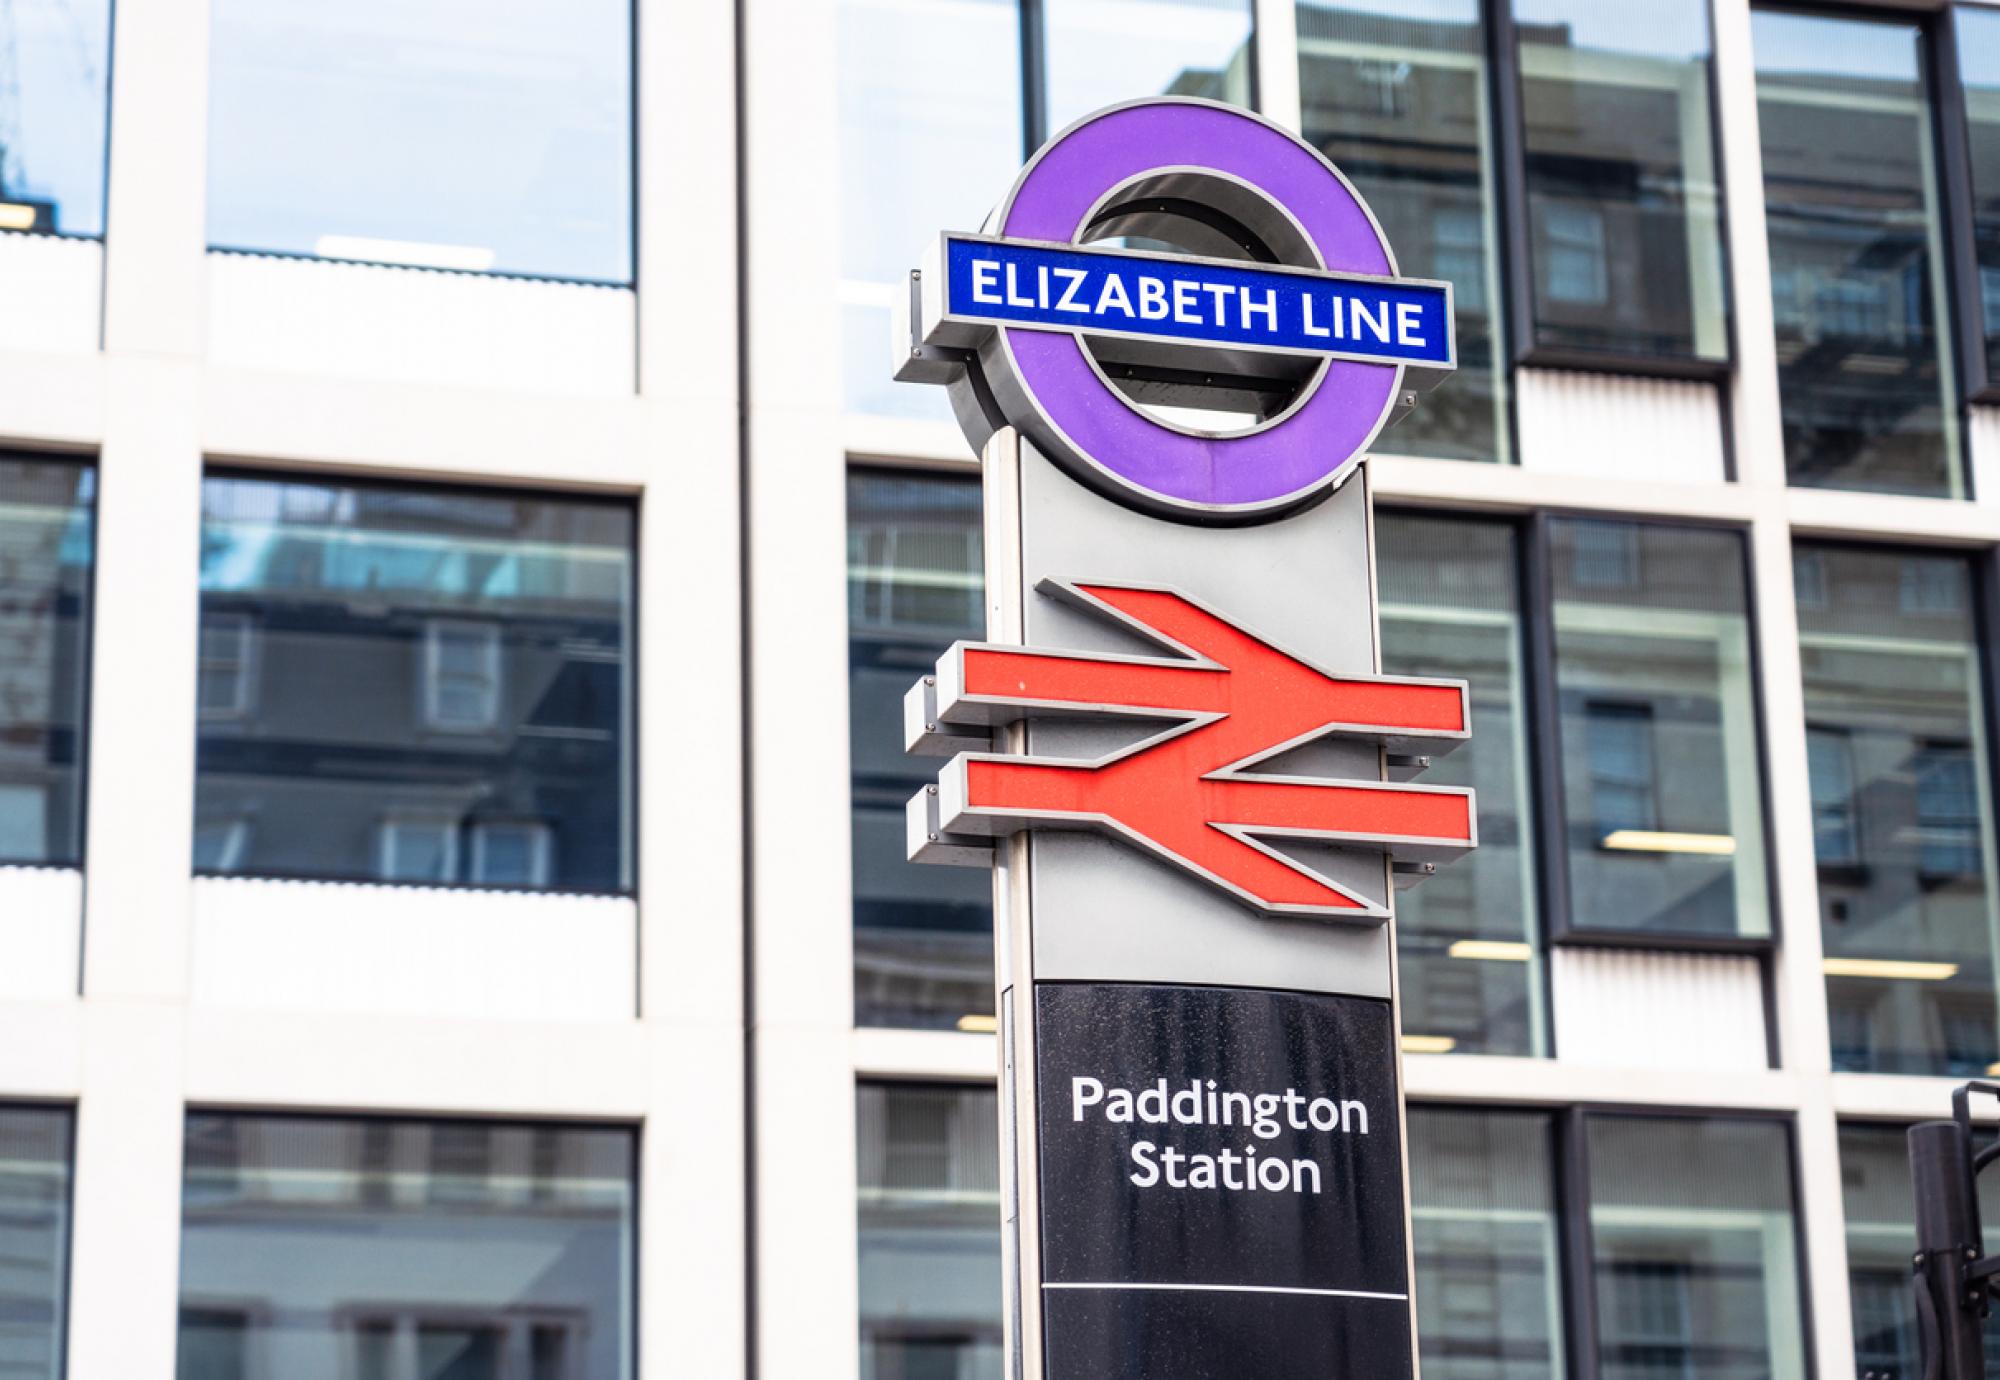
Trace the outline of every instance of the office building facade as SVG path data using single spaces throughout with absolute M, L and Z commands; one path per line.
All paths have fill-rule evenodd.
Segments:
M 1478 789 L 1481 849 L 1398 898 L 1420 1350 L 1433 1378 L 1916 1376 L 1902 1129 L 2000 1065 L 2000 762 L 2000 5 L 1756 6 L 1736 0 L 866 0 L 488 6 L 235 0 L 16 0 L 0 12 L 0 1367 L 18 1376 L 566 1380 L 728 1376 L 996 1380 L 1002 1375 L 990 900 L 983 876 L 902 862 L 902 804 L 926 771 L 900 752 L 901 691 L 983 616 L 978 469 L 936 391 L 891 383 L 890 310 L 932 232 L 976 228 L 1031 149 L 1108 102 L 1169 92 L 1249 105 L 1322 148 L 1366 195 L 1409 274 L 1454 283 L 1461 368 L 1375 446 L 1384 669 L 1470 681 L 1474 737 L 1427 778 Z

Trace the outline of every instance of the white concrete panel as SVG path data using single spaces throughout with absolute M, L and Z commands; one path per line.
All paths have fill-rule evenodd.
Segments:
M 75 870 L 60 868 L 0 867 L 0 999 L 57 1000 L 75 997 L 79 991 L 82 909 L 82 875 Z
M 211 878 L 196 880 L 191 985 L 196 1005 L 273 1010 L 502 1018 L 523 1021 L 624 1021 L 633 1017 L 637 976 L 636 907 L 629 899 L 334 883 Z
M 1747 1072 L 1766 1069 L 1768 1063 L 1762 975 L 1755 957 L 1637 950 L 1556 947 L 1552 960 L 1554 1032 L 1558 1055 L 1565 1062 L 1634 1068 Z
M 208 256 L 208 356 L 215 364 L 326 375 L 524 390 L 561 395 L 612 397 L 632 394 L 635 380 L 635 294 L 628 289 L 213 251 Z
M 1551 473 L 1686 483 L 1721 483 L 1726 476 L 1723 424 L 1718 389 L 1707 383 L 1540 369 L 1521 369 L 1516 380 L 1520 458 L 1523 468 Z
M 104 251 L 101 241 L 26 234 L 0 234 L 0 332 L 0 347 L 50 352 L 95 352 L 100 344 Z
M 1979 505 L 2000 509 L 2000 407 L 1972 406 L 1968 411 L 1966 441 L 1973 496 Z

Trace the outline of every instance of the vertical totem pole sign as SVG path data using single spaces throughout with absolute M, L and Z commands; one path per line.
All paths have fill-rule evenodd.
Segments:
M 1476 843 L 1472 794 L 1410 779 L 1468 734 L 1465 684 L 1380 675 L 1365 449 L 1455 363 L 1449 285 L 1400 277 L 1382 231 L 1355 190 L 1316 150 L 1248 112 L 1208 102 L 1166 99 L 1113 107 L 1076 123 L 1036 154 L 979 234 L 944 233 L 913 276 L 900 378 L 942 384 L 983 462 L 988 640 L 954 645 L 905 700 L 908 748 L 950 760 L 909 807 L 910 854 L 918 861 L 991 867 L 995 881 L 1009 1373 L 1024 1380 L 1392 1380 L 1413 1374 L 1413 1307 L 1394 977 L 1393 892 Z

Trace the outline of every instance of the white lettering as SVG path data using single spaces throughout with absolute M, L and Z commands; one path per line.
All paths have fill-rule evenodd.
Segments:
M 1328 327 L 1316 325 L 1314 319 L 1314 306 L 1312 297 L 1309 293 L 1302 296 L 1303 321 L 1302 330 L 1305 335 L 1324 338 L 1329 337 L 1331 332 Z
M 1168 314 L 1165 283 L 1161 280 L 1145 276 L 1138 278 L 1139 296 L 1139 315 L 1142 319 L 1153 320 L 1164 319 Z
M 1136 1108 L 1140 1120 L 1153 1124 L 1163 1124 L 1169 1120 L 1167 1085 L 1166 1079 L 1160 1078 L 1155 1087 L 1138 1094 Z
M 1172 285 L 1173 318 L 1177 323 L 1190 324 L 1199 324 L 1202 320 L 1198 313 L 1195 297 L 1199 285 L 1186 280 L 1176 280 Z
M 1421 348 L 1428 342 L 1418 332 L 1421 326 L 1421 307 L 1415 303 L 1398 303 L 1396 317 L 1398 342 L 1402 345 Z
M 1389 305 L 1386 301 L 1379 304 L 1379 319 L 1370 315 L 1367 304 L 1357 299 L 1350 304 L 1354 322 L 1355 339 L 1359 340 L 1364 326 L 1380 343 L 1387 344 L 1390 339 L 1389 316 Z
M 1130 319 L 1135 314 L 1127 292 L 1116 272 L 1107 273 L 1095 309 L 1100 315 L 1114 308 Z
M 1265 330 L 1275 331 L 1277 327 L 1277 311 L 1276 288 L 1264 289 L 1263 302 L 1254 302 L 1248 289 L 1238 296 L 1241 307 L 1241 328 L 1247 330 L 1251 329 L 1251 316 L 1262 315 L 1265 319 Z
M 1151 1159 L 1156 1148 L 1153 1142 L 1143 1140 L 1134 1143 L 1130 1152 L 1131 1161 L 1140 1166 L 1140 1170 L 1127 1176 L 1133 1184 L 1142 1188 L 1150 1187 L 1159 1182 L 1160 1171 Z
M 1033 299 L 1019 294 L 1016 273 L 1018 265 L 1009 261 L 1004 267 L 1006 305 L 1017 307 L 1031 307 L 1035 305 Z
M 1075 296 L 1087 277 L 1087 272 L 1080 270 L 1058 267 L 1054 271 L 1057 277 L 1066 281 L 1067 285 L 1055 304 L 1055 310 L 1081 313 L 1088 312 L 1088 307 L 1074 301 Z
M 1218 326 L 1226 322 L 1226 312 L 1223 304 L 1226 297 L 1236 290 L 1231 284 L 1201 284 L 1201 289 L 1209 293 L 1212 300 L 1214 321 Z
M 1331 1100 L 1323 1097 L 1316 1097 L 1308 1105 L 1308 1116 L 1314 1129 L 1328 1131 L 1336 1129 L 1339 1124 L 1339 1111 Z M 1324 1109 L 1324 1119 L 1322 1119 L 1322 1109 Z
M 1343 1100 L 1340 1105 L 1341 1111 L 1341 1128 L 1344 1133 L 1352 1130 L 1349 1114 L 1350 1110 L 1357 1114 L 1359 1123 L 1358 1134 L 1369 1135 L 1368 1114 L 1365 1105 L 1357 1100 Z
M 1102 1101 L 1104 1096 L 1104 1086 L 1096 1077 L 1078 1076 L 1072 1080 L 1073 1114 L 1073 1121 L 1083 1121 L 1085 1109 Z
M 973 297 L 974 302 L 999 304 L 1002 300 L 996 290 L 999 265 L 993 260 L 975 260 L 972 265 Z

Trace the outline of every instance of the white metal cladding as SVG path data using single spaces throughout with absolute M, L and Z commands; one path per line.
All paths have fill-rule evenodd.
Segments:
M 1968 409 L 1966 442 L 1975 499 L 1982 505 L 2000 507 L 2000 408 L 1975 406 Z
M 77 994 L 83 883 L 82 873 L 69 868 L 0 866 L 0 989 L 0 1000 L 70 1000 Z
M 213 252 L 207 256 L 209 291 L 209 358 L 222 365 L 483 388 L 528 388 L 540 393 L 613 397 L 634 391 L 636 295 L 629 289 L 363 264 Z
M 42 235 L 0 234 L 0 347 L 63 352 L 95 352 L 99 346 L 104 258 L 103 245 L 98 241 Z
M 1553 1032 L 1558 1056 L 1565 1061 L 1640 1069 L 1751 1071 L 1769 1066 L 1760 961 L 1752 956 L 1703 954 L 1617 948 L 1557 947 L 1551 958 Z
M 633 1018 L 637 976 L 637 907 L 630 899 L 517 892 L 204 877 L 194 882 L 191 996 L 198 1004 L 264 1009 L 550 1021 L 619 1021 Z
M 1645 478 L 1667 482 L 1722 483 L 1726 473 L 1723 423 L 1717 386 L 1709 383 L 1542 369 L 1520 369 L 1515 377 L 1520 462 L 1524 468 L 1558 474 Z M 1393 450 L 1393 431 L 1387 439 Z

